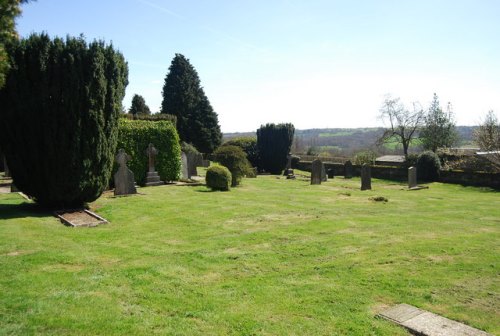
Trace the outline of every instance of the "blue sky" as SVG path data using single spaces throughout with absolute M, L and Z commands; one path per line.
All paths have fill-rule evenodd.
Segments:
M 124 54 L 129 66 L 129 84 L 124 102 L 127 109 L 134 93 L 142 95 L 152 111 L 159 111 L 163 82 L 175 52 L 185 55 L 197 70 L 206 93 L 216 112 L 223 131 L 253 131 L 266 122 L 291 122 L 299 129 L 332 127 L 366 127 L 383 125 L 377 117 L 380 106 L 386 94 L 401 98 L 407 105 L 417 100 L 424 107 L 428 106 L 434 92 L 438 94 L 443 107 L 451 101 L 458 125 L 477 125 L 491 108 L 500 117 L 500 1 L 496 0 L 278 0 L 181 0 L 39 0 L 23 5 L 23 15 L 17 20 L 20 36 L 43 31 L 53 36 L 85 35 L 88 40 L 101 39 L 111 43 Z

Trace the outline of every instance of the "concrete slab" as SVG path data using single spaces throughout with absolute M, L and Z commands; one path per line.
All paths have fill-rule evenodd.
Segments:
M 406 328 L 415 334 L 425 336 L 492 336 L 485 332 L 469 326 L 426 311 L 410 305 L 404 304 L 400 304 L 386 310 L 378 314 L 378 316 L 396 323 Z

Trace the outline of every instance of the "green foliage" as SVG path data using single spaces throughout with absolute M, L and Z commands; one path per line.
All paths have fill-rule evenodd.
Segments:
M 478 127 L 474 133 L 474 137 L 475 143 L 479 146 L 481 150 L 488 151 L 500 151 L 500 123 L 492 109 L 487 114 L 485 119 L 482 124 Z
M 2 122 L 0 126 L 0 144 L 5 153 L 15 183 L 18 188 L 41 204 L 51 207 L 76 207 L 96 199 L 108 185 L 116 149 L 118 117 L 127 82 L 128 69 L 124 57 L 111 46 L 106 46 L 101 40 L 87 44 L 82 37 L 51 40 L 47 34 L 35 34 L 15 45 L 12 50 L 12 67 L 8 74 L 5 87 L 0 93 L 0 104 L 2 108 Z
M 172 62 L 165 80 L 163 91 L 163 99 L 161 109 L 161 113 L 174 114 L 177 118 L 177 128 L 181 140 L 192 144 L 200 151 L 206 153 L 212 153 L 221 143 L 222 139 L 222 135 L 218 121 L 218 117 L 205 94 L 196 71 L 187 58 L 180 54 L 176 54 Z
M 354 157 L 354 164 L 359 165 L 367 164 L 372 165 L 374 165 L 377 156 L 375 152 L 368 150 L 366 151 L 358 152 Z
M 227 145 L 229 146 L 220 146 L 214 153 L 214 160 L 224 166 L 228 168 L 232 175 L 232 181 L 231 186 L 235 187 L 240 184 L 242 178 L 248 173 L 250 169 L 250 165 L 247 159 L 245 152 L 240 147 Z
M 228 168 L 220 165 L 215 164 L 211 166 L 207 169 L 206 176 L 206 183 L 207 187 L 213 190 L 225 191 L 229 191 L 230 189 L 232 179 L 232 175 Z
M 160 121 L 132 120 L 120 119 L 119 124 L 119 133 L 117 149 L 123 148 L 132 158 L 128 163 L 129 168 L 133 171 L 136 182 L 140 185 L 144 185 L 148 168 L 148 158 L 146 152 L 149 143 L 152 143 L 158 151 L 155 162 L 155 167 L 159 174 L 161 179 L 165 181 L 169 181 L 178 180 L 180 173 L 180 148 L 178 135 L 176 130 L 172 123 L 167 121 Z
M 433 100 L 425 118 L 424 124 L 420 132 L 419 137 L 422 143 L 424 149 L 436 152 L 438 148 L 447 147 L 451 147 L 458 141 L 458 136 L 453 119 L 453 113 L 451 108 L 451 104 L 448 104 L 447 112 L 445 112 L 441 109 L 437 95 L 434 92 Z
M 141 95 L 135 94 L 134 93 L 129 111 L 130 114 L 135 115 L 139 114 L 144 115 L 149 115 L 152 113 L 151 112 L 145 101 L 145 100 Z
M 181 142 L 181 149 L 184 153 L 189 154 L 187 153 L 199 154 L 199 151 L 191 144 L 185 142 Z
M 123 118 L 131 120 L 137 120 L 158 121 L 168 121 L 173 122 L 171 123 L 176 126 L 177 120 L 176 116 L 168 114 L 161 114 L 159 113 L 147 115 L 148 114 L 138 114 L 134 115 L 129 113 L 124 113 L 120 115 Z
M 405 159 L 404 163 L 404 167 L 408 168 L 414 166 L 418 165 L 417 164 L 418 159 L 419 155 L 417 154 L 409 154 Z
M 441 165 L 439 158 L 437 154 L 431 151 L 425 151 L 418 156 L 417 165 L 417 175 L 418 179 L 425 181 L 435 181 L 439 180 Z
M 248 137 L 239 137 L 233 138 L 223 144 L 223 146 L 237 146 L 241 148 L 246 154 L 248 160 L 253 167 L 258 167 L 259 161 L 259 153 L 257 143 L 257 138 L 250 136 Z
M 260 163 L 259 168 L 267 171 L 273 174 L 281 174 L 287 163 L 287 159 L 292 143 L 295 130 L 293 124 L 289 123 L 283 124 L 278 124 L 268 123 L 270 124 L 262 125 L 257 131 L 257 143 L 260 156 Z

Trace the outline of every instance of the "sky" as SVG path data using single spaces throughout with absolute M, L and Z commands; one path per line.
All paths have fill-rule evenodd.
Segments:
M 142 95 L 153 112 L 160 111 L 163 84 L 173 57 L 179 52 L 188 58 L 197 71 L 206 94 L 217 114 L 223 132 L 241 132 L 254 131 L 265 123 L 292 122 L 297 129 L 370 127 L 383 126 L 379 111 L 385 96 L 400 97 L 409 108 L 415 101 L 427 108 L 436 92 L 443 108 L 451 102 L 457 125 L 478 125 L 490 109 L 500 116 L 500 1 L 495 0 L 213 0 L 39 0 L 22 5 L 23 13 L 17 20 L 17 29 L 22 38 L 43 31 L 54 37 L 76 36 L 83 34 L 88 41 L 99 39 L 110 43 L 124 55 L 129 67 L 129 83 L 123 103 L 128 110 L 133 94 Z

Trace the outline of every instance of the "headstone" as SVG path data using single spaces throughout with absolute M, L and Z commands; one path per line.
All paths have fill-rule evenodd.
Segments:
M 287 179 L 295 179 L 294 172 L 292 168 L 291 167 L 291 160 L 292 156 L 290 152 L 287 157 L 287 164 L 283 175 L 287 177 Z
M 361 169 L 361 190 L 371 190 L 371 168 L 369 165 L 365 164 L 364 164 Z
M 322 169 L 323 163 L 318 159 L 317 159 L 312 162 L 311 177 L 311 185 L 321 184 L 321 179 Z
M 323 182 L 327 182 L 328 178 L 326 172 L 325 166 L 323 162 L 321 168 L 321 181 Z
M 123 150 L 125 149 L 120 149 L 114 160 L 119 164 L 118 170 L 114 176 L 114 181 L 115 185 L 114 194 L 115 196 L 120 195 L 134 194 L 138 192 L 137 191 L 135 185 L 134 175 L 132 171 L 127 167 L 127 162 L 131 160 L 131 157 Z
M 148 166 L 149 166 L 146 178 L 146 182 L 145 185 L 148 186 L 152 186 L 165 184 L 160 179 L 160 177 L 155 169 L 155 158 L 158 153 L 158 151 L 151 142 L 147 147 L 146 153 L 148 157 Z
M 409 168 L 408 169 L 408 185 L 410 189 L 413 188 L 417 187 L 417 168 L 413 166 Z
M 3 159 L 4 161 L 4 177 L 11 177 L 9 168 L 8 167 L 7 162 L 5 157 L 5 155 Z
M 328 169 L 327 172 L 328 178 L 332 178 L 333 180 L 334 176 L 334 169 L 332 168 Z
M 189 179 L 188 162 L 187 155 L 183 152 L 181 152 L 181 179 L 185 180 Z
M 345 162 L 344 167 L 344 174 L 345 178 L 349 179 L 352 178 L 353 174 L 353 169 L 352 162 L 349 160 Z

